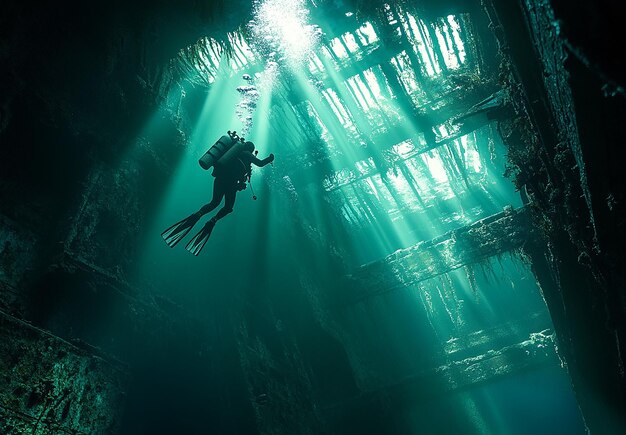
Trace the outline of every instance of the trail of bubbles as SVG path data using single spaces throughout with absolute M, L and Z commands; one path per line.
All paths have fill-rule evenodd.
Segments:
M 248 74 L 243 74 L 242 79 L 247 83 L 236 88 L 241 97 L 240 101 L 236 104 L 236 115 L 243 125 L 240 134 L 243 138 L 251 131 L 253 124 L 253 115 L 257 108 L 261 94 L 270 95 L 278 78 L 278 63 L 269 60 L 266 65 L 265 70 L 254 77 Z
M 236 114 L 243 126 L 240 133 L 242 136 L 246 136 L 251 130 L 253 123 L 253 114 L 257 106 L 260 95 L 256 87 L 253 83 L 253 79 L 246 73 L 242 78 L 250 84 L 239 86 L 235 89 L 240 93 L 241 99 L 236 106 Z
M 251 44 L 266 60 L 265 70 L 252 76 L 246 73 L 241 77 L 246 83 L 236 88 L 242 98 L 236 106 L 236 115 L 242 124 L 241 135 L 245 137 L 251 131 L 253 124 L 253 115 L 257 108 L 261 94 L 270 95 L 277 81 L 282 67 L 287 67 L 293 70 L 301 69 L 318 42 L 322 33 L 318 26 L 307 24 L 309 17 L 309 11 L 304 0 L 256 0 L 254 7 L 254 18 L 248 25 L 252 37 Z

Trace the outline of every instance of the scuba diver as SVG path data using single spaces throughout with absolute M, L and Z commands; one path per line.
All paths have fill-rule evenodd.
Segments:
M 224 205 L 186 245 L 186 250 L 197 256 L 206 244 L 217 221 L 232 212 L 237 192 L 246 189 L 246 182 L 250 182 L 252 164 L 262 167 L 274 161 L 273 153 L 263 160 L 256 158 L 255 147 L 253 143 L 237 136 L 236 132 L 229 132 L 225 135 L 203 155 L 199 162 L 203 169 L 214 167 L 212 175 L 215 177 L 212 200 L 195 213 L 166 229 L 161 235 L 169 246 L 173 247 L 189 233 L 201 217 L 218 207 L 223 199 L 225 199 Z

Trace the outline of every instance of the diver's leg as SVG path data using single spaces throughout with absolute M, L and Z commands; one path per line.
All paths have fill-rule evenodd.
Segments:
M 211 202 L 202 207 L 200 210 L 168 228 L 161 234 L 166 243 L 171 247 L 173 247 L 185 237 L 202 216 L 217 208 L 225 194 L 228 184 L 224 182 L 221 178 L 216 177 L 214 182 L 213 195 Z
M 197 213 L 201 216 L 205 215 L 213 210 L 218 207 L 222 200 L 225 195 L 225 184 L 220 177 L 216 177 L 214 182 L 213 191 L 213 195 L 211 201 L 207 204 L 202 207 Z
M 221 219 L 232 212 L 233 212 L 234 202 L 235 204 L 237 189 L 230 189 L 225 192 L 225 202 L 224 207 L 220 209 L 216 215 L 211 219 L 215 222 Z
M 208 240 L 217 221 L 233 211 L 233 207 L 236 195 L 236 189 L 229 189 L 221 195 L 225 196 L 225 204 L 223 208 L 219 210 L 219 212 L 207 222 L 204 226 L 189 242 L 186 247 L 188 251 L 197 256 L 201 252 Z

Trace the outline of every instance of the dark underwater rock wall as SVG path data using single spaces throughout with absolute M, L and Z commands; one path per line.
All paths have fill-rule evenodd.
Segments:
M 234 338 L 226 330 L 199 325 L 171 303 L 128 284 L 129 274 L 147 221 L 186 142 L 185 114 L 177 110 L 181 96 L 179 87 L 172 88 L 176 73 L 169 61 L 183 48 L 206 36 L 235 30 L 252 5 L 242 1 L 238 8 L 233 2 L 165 2 L 66 2 L 34 5 L 15 1 L 3 2 L 0 24 L 0 309 L 54 333 L 42 342 L 29 338 L 33 327 L 9 317 L 1 332 L 0 366 L 5 377 L 17 366 L 41 377 L 11 379 L 24 384 L 22 389 L 3 384 L 0 393 L 22 417 L 0 417 L 1 433 L 21 433 L 22 427 L 48 433 L 115 433 L 118 428 L 124 433 L 197 432 L 199 427 L 222 433 L 231 430 L 249 434 L 253 420 L 237 381 L 242 379 Z M 95 349 L 78 352 L 62 340 L 83 340 L 129 363 L 129 376 L 114 378 L 98 360 Z M 80 395 L 81 388 L 95 382 L 94 390 L 125 392 L 125 405 L 112 396 L 103 397 L 95 415 L 96 398 L 92 393 Z M 172 396 L 186 396 L 192 383 L 208 393 L 188 407 L 171 401 Z M 43 391 L 42 402 L 28 408 L 29 396 L 35 387 Z M 207 348 L 214 349 L 232 370 L 216 366 Z M 158 120 L 159 134 L 148 135 L 149 121 Z M 199 422 L 190 415 L 212 415 L 209 422 Z M 175 374 L 185 372 L 189 377 L 174 382 Z M 207 329 L 223 331 L 213 335 L 198 333 Z M 84 373 L 84 363 L 92 372 Z
M 128 376 L 124 366 L 93 354 L 93 350 L 85 351 L 46 332 L 24 323 L 0 311 L 0 404 L 0 431 L 4 434 L 36 433 L 43 434 L 114 434 L 118 429 L 125 400 L 125 388 Z
M 35 251 L 37 244 L 37 236 L 22 225 L 0 214 L 0 282 L 5 284 L 14 288 L 22 284 L 23 277 L 33 269 L 36 255 Z
M 626 429 L 626 380 L 624 376 L 624 320 L 626 311 L 624 277 L 624 189 L 623 162 L 617 158 L 616 150 L 623 147 L 625 102 L 622 87 L 623 69 L 616 68 L 615 53 L 621 49 L 614 38 L 616 21 L 620 14 L 609 2 L 584 2 L 575 6 L 567 2 L 530 1 L 515 3 L 494 0 L 486 3 L 504 58 L 501 77 L 515 95 L 517 119 L 501 124 L 516 182 L 531 201 L 535 224 L 547 241 L 547 250 L 531 246 L 527 251 L 555 324 L 561 354 L 567 363 L 583 414 L 590 431 L 601 433 L 618 433 Z

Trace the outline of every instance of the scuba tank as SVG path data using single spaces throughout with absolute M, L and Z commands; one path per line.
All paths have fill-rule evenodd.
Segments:
M 207 170 L 212 166 L 214 166 L 226 156 L 230 154 L 229 161 L 242 150 L 244 139 L 239 137 L 235 130 L 234 132 L 228 131 L 227 134 L 221 137 L 199 160 L 199 164 L 203 169 Z M 240 145 L 240 149 L 233 153 L 229 153 L 236 145 Z
M 243 138 L 239 141 L 234 142 L 232 146 L 222 155 L 214 165 L 217 167 L 228 167 L 230 163 L 234 161 L 244 149 L 244 145 Z

